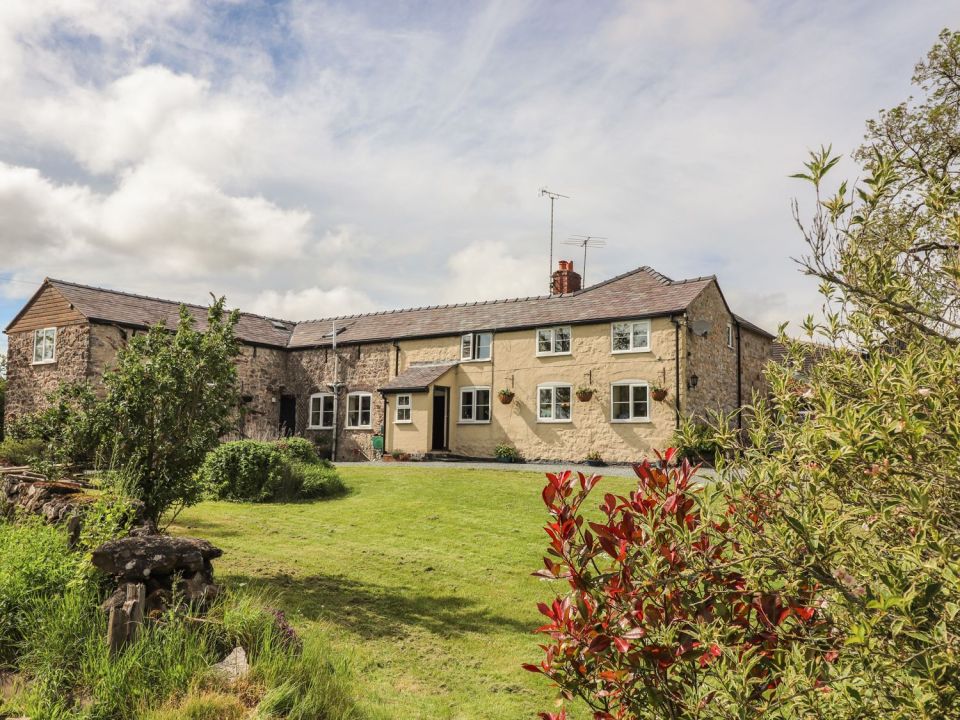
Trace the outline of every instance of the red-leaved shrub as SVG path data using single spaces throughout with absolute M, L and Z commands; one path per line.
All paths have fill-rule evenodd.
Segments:
M 694 481 L 696 469 L 686 461 L 672 468 L 673 448 L 660 456 L 658 466 L 646 461 L 633 467 L 640 483 L 628 496 L 605 494 L 596 521 L 586 519 L 583 505 L 601 478 L 568 472 L 549 474 L 542 495 L 551 519 L 545 529 L 551 541 L 539 576 L 568 582 L 570 593 L 538 608 L 548 621 L 536 631 L 549 637 L 541 663 L 523 667 L 550 677 L 566 700 L 578 696 L 592 708 L 595 720 L 646 718 L 760 717 L 769 709 L 786 674 L 791 676 L 790 693 L 797 688 L 825 691 L 824 672 L 832 657 L 828 622 L 814 586 L 786 597 L 778 590 L 776 578 L 748 579 L 737 536 L 741 532 L 764 532 L 759 511 L 743 512 L 718 489 Z M 542 713 L 544 720 L 564 720 L 565 709 L 558 714 Z

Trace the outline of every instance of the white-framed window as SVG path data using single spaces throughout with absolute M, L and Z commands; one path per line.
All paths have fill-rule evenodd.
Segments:
M 317 393 L 311 395 L 309 399 L 309 408 L 308 429 L 329 429 L 333 428 L 334 422 L 335 405 L 333 393 Z
M 557 383 L 553 384 L 539 385 L 537 389 L 537 398 L 538 422 L 570 422 L 571 418 L 573 389 L 571 385 Z
M 726 330 L 727 344 L 728 348 L 734 349 L 734 331 L 732 323 L 727 323 Z
M 650 350 L 650 320 L 639 320 L 635 321 L 617 322 L 611 324 L 611 353 L 645 352 Z
M 612 384 L 611 389 L 611 422 L 646 422 L 650 420 L 650 410 L 649 387 L 645 381 L 625 381 Z
M 536 352 L 536 356 L 563 355 L 571 353 L 571 339 L 572 335 L 570 326 L 557 326 L 548 328 L 539 328 L 536 332 L 537 343 Z
M 460 405 L 459 422 L 464 423 L 490 423 L 491 391 L 489 387 L 466 387 L 460 389 Z
M 346 427 L 349 429 L 368 429 L 372 427 L 372 394 L 365 392 L 353 392 L 348 394 L 347 399 L 347 418 Z
M 40 329 L 34 331 L 33 364 L 51 363 L 55 361 L 56 353 L 56 327 Z
M 412 394 L 398 394 L 396 397 L 395 423 L 399 424 L 412 423 Z
M 491 356 L 492 337 L 492 333 L 488 332 L 481 332 L 479 333 L 468 333 L 463 335 L 461 341 L 461 360 L 468 361 L 489 360 Z

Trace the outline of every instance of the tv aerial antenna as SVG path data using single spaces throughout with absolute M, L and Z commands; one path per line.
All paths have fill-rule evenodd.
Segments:
M 583 250 L 583 262 L 581 274 L 582 287 L 586 287 L 586 272 L 587 252 L 589 248 L 601 248 L 606 246 L 606 240 L 609 239 L 605 237 L 586 235 L 574 235 L 561 243 L 565 245 L 581 247 Z
M 553 294 L 553 258 L 554 236 L 554 209 L 555 201 L 560 198 L 569 199 L 569 196 L 554 192 L 543 186 L 540 190 L 540 196 L 547 196 L 550 200 L 550 249 L 548 273 L 548 294 Z

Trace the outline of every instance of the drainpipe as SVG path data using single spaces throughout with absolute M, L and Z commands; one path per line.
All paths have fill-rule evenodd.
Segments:
M 387 430 L 388 422 L 387 422 L 389 407 L 389 402 L 387 394 L 381 391 L 381 395 L 383 400 L 383 413 L 381 427 L 381 435 L 383 439 L 383 452 L 386 453 L 387 441 Z
M 680 390 L 681 392 L 680 381 L 681 376 L 680 363 L 680 332 L 681 322 L 673 315 L 670 319 L 675 328 L 675 425 L 678 430 L 680 426 L 681 411 Z
M 339 413 L 339 369 L 337 349 L 336 345 L 337 339 L 336 321 L 332 320 L 332 347 L 334 358 L 333 391 L 333 416 L 332 439 L 332 461 L 336 462 L 337 456 Z
M 742 368 L 741 345 L 741 324 L 734 318 L 736 329 L 736 339 L 737 343 L 736 352 L 736 362 L 737 380 L 736 384 L 737 400 L 737 420 L 738 430 L 742 430 L 742 410 L 743 406 L 742 395 Z

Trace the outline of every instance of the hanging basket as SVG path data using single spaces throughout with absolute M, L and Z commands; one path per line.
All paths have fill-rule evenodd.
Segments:
M 668 392 L 666 389 L 660 388 L 656 388 L 651 391 L 651 394 L 654 400 L 658 402 L 663 402 L 667 398 Z
M 581 391 L 577 391 L 576 394 L 577 399 L 582 402 L 588 402 L 592 399 L 594 392 L 593 390 L 583 390 Z
M 499 391 L 498 395 L 499 399 L 502 404 L 510 404 L 513 400 L 516 395 L 512 392 Z

